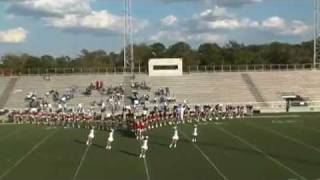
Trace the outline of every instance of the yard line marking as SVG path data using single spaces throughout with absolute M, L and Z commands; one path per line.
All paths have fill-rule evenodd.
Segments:
M 81 158 L 80 162 L 77 168 L 73 177 L 73 180 L 76 180 L 77 177 L 79 172 L 86 157 L 89 149 L 90 147 L 91 146 L 87 146 L 85 151 Z
M 193 145 L 201 154 L 209 163 L 221 177 L 225 180 L 229 180 L 222 172 L 212 160 L 204 153 L 198 145 L 192 142 Z M 181 130 L 180 131 L 182 134 L 184 136 L 191 142 L 190 138 Z
M 265 115 L 261 116 L 249 116 L 245 118 L 252 119 L 267 118 L 298 118 L 302 116 L 299 115 Z
M 300 174 L 289 167 L 282 163 L 278 160 L 272 157 L 257 147 L 246 140 L 230 132 L 223 128 L 221 128 L 217 127 L 213 126 L 217 129 L 234 138 L 238 140 L 247 145 L 257 152 L 258 152 L 263 155 L 267 158 L 269 159 L 280 166 L 288 171 L 294 175 L 298 177 L 303 180 L 307 180 L 304 176 L 300 175 Z
M 46 136 L 40 141 L 35 145 L 34 144 L 33 148 L 29 151 L 16 162 L 13 166 L 8 169 L 0 176 L 0 180 L 2 179 L 11 172 L 19 165 L 31 154 L 37 149 L 44 143 L 52 136 L 58 131 L 54 131 L 50 133 Z
M 271 129 L 269 129 L 258 127 L 250 123 L 245 123 L 249 126 L 254 127 L 254 128 L 263 130 L 276 135 L 288 140 L 289 140 L 301 145 L 313 150 L 319 153 L 320 153 L 320 149 L 316 147 L 305 143 L 299 140 L 294 138 L 281 133 Z
M 147 180 L 150 180 L 151 179 L 150 176 L 148 165 L 145 157 L 144 159 L 144 165 L 147 178 Z

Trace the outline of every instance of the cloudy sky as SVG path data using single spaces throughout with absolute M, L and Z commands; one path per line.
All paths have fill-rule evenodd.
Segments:
M 195 49 L 200 43 L 209 42 L 214 42 L 222 45 L 230 40 L 235 40 L 247 44 L 258 44 L 276 41 L 295 43 L 311 39 L 313 26 L 313 0 L 133 0 L 134 26 L 134 38 L 136 43 L 150 43 L 159 41 L 167 45 L 180 41 L 189 42 Z M 0 0 L 0 55 L 7 52 L 25 52 L 38 55 L 47 53 L 55 56 L 66 55 L 76 56 L 81 49 L 85 48 L 90 50 L 103 49 L 107 51 L 119 51 L 122 46 L 123 0 Z

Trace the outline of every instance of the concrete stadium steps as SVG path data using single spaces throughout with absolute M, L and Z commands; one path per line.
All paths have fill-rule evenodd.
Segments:
M 260 92 L 258 88 L 253 81 L 249 74 L 245 73 L 241 74 L 242 78 L 246 83 L 251 93 L 255 98 L 256 101 L 259 102 L 265 102 L 265 100 L 261 93 Z M 267 106 L 267 104 L 263 104 L 263 106 Z
M 7 77 L 0 77 L 0 96 L 2 94 L 6 87 L 11 78 Z
M 249 73 L 253 81 L 258 88 L 265 99 L 265 101 L 278 101 L 282 100 L 281 97 L 281 93 L 286 92 L 294 92 L 304 97 L 308 97 L 312 100 L 320 100 L 320 71 L 290 71 L 288 72 L 265 72 Z
M 243 78 L 242 73 L 232 72 L 226 72 L 224 73 L 194 73 L 189 75 L 185 75 L 181 77 L 151 77 L 141 74 L 136 76 L 136 81 L 146 81 L 149 86 L 151 86 L 153 92 L 159 88 L 169 87 L 173 96 L 175 96 L 178 102 L 182 102 L 184 99 L 188 99 L 190 103 L 195 104 L 215 103 L 220 102 L 226 103 L 230 102 L 257 102 L 257 100 L 247 83 Z M 311 99 L 320 101 L 320 71 L 285 71 L 283 72 L 248 72 L 252 82 L 266 102 L 271 101 L 281 101 L 281 92 L 294 92 Z M 93 81 L 98 80 L 103 80 L 105 87 L 114 86 L 118 85 L 124 81 L 123 75 L 78 75 L 52 76 L 50 81 L 45 81 L 42 76 L 23 76 L 19 78 L 15 85 L 5 106 L 11 108 L 21 108 L 25 107 L 24 98 L 29 92 L 34 91 L 43 97 L 46 92 L 53 89 L 63 93 L 68 88 L 72 86 L 77 86 L 82 90 Z M 105 98 L 94 91 L 92 95 L 88 97 L 80 95 L 76 98 L 71 100 L 68 104 L 75 105 L 81 102 L 88 105 L 94 100 L 98 101 Z M 0 78 L 0 93 L 4 90 L 10 78 Z
M 159 77 L 137 76 L 137 80 L 140 81 L 144 80 L 152 87 L 153 91 L 161 87 L 169 87 L 171 92 L 176 98 L 178 102 L 182 102 L 184 99 L 188 99 L 192 103 L 198 104 L 220 102 L 242 102 L 255 101 L 254 97 L 251 94 L 247 86 L 241 77 L 239 73 L 220 73 L 212 74 L 200 73 L 198 74 L 186 75 L 182 77 Z
M 1 87 L 0 100 L 0 109 L 4 108 L 10 96 L 10 94 L 12 91 L 18 79 L 17 77 L 13 77 L 15 78 L 5 79 L 9 81 L 1 80 L 0 83 L 1 81 L 0 85 Z
M 42 76 L 26 76 L 22 77 L 18 80 L 14 89 L 11 93 L 8 101 L 5 106 L 11 108 L 21 108 L 25 107 L 24 99 L 29 92 L 34 92 L 40 97 L 44 97 L 45 93 L 51 90 L 56 90 L 62 93 L 68 88 L 72 86 L 77 86 L 82 91 L 92 82 L 97 81 L 95 80 L 100 80 L 104 81 L 104 86 L 109 87 L 110 85 L 115 86 L 119 85 L 123 80 L 123 76 L 119 75 L 111 75 L 107 76 L 103 75 L 73 75 L 69 76 L 52 76 L 50 81 L 44 80 Z M 68 103 L 71 105 L 75 105 L 79 103 L 89 104 L 94 100 L 98 101 L 105 98 L 94 91 L 91 96 L 78 95 L 75 99 L 73 99 Z M 47 101 L 52 102 L 50 97 Z

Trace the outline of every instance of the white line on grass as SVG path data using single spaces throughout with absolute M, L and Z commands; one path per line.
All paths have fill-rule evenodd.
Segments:
M 0 180 L 4 178 L 7 175 L 19 165 L 31 154 L 37 149 L 44 143 L 54 134 L 58 131 L 54 131 L 50 133 L 46 136 L 40 141 L 35 145 L 34 144 L 33 148 L 29 151 L 17 161 L 16 160 L 15 164 L 8 169 L 0 176 Z
M 147 180 L 150 180 L 151 179 L 150 176 L 149 170 L 146 158 L 144 158 L 144 165 L 147 178 Z
M 260 119 L 260 118 L 262 119 L 267 118 L 265 119 L 272 118 L 280 118 L 278 119 L 283 118 L 298 118 L 302 116 L 299 115 L 263 115 L 259 116 L 249 116 L 245 118 L 252 119 Z
M 208 162 L 215 170 L 224 180 L 229 180 L 222 172 L 212 160 L 205 154 L 197 144 L 193 143 L 192 143 L 193 145 L 201 154 Z M 182 131 L 180 129 L 180 131 L 182 134 L 184 136 L 191 142 L 190 138 Z
M 303 180 L 307 180 L 306 178 L 301 175 L 297 172 L 285 165 L 276 159 L 272 157 L 254 145 L 250 143 L 244 139 L 228 131 L 223 128 L 221 128 L 217 127 L 213 126 L 217 129 L 234 138 L 238 140 L 247 145 L 257 152 L 258 152 L 275 163 L 288 171 L 294 175 L 298 177 Z
M 91 146 L 87 146 L 84 153 L 81 158 L 80 162 L 77 168 L 73 177 L 73 180 L 76 180 L 77 177 L 79 172 L 86 157 L 89 149 L 90 147 Z
M 301 145 L 313 150 L 319 153 L 320 153 L 320 149 L 311 145 L 305 143 L 299 140 L 286 135 L 278 132 L 274 130 L 258 127 L 252 124 L 247 123 L 247 125 L 248 125 L 257 129 L 260 129 L 276 135 L 288 140 L 289 140 Z

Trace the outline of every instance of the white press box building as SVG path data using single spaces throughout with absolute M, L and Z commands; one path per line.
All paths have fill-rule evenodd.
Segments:
M 181 58 L 158 58 L 156 59 L 149 59 L 148 65 L 149 75 L 150 76 L 182 76 L 183 74 L 183 66 L 182 62 L 183 62 Z

